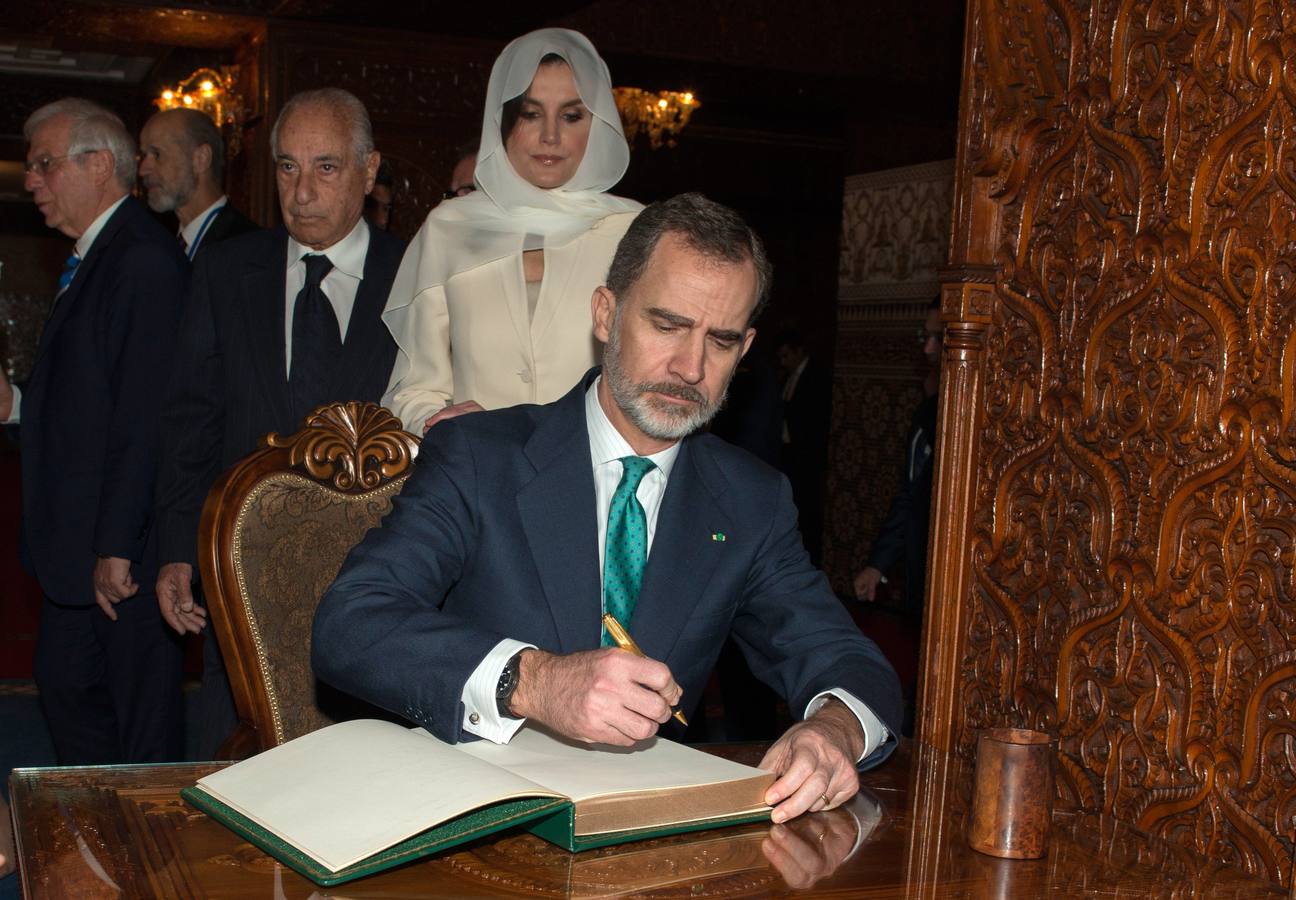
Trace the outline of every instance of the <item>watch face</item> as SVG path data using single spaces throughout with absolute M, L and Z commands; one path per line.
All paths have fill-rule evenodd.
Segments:
M 511 694 L 518 680 L 519 668 L 519 657 L 513 656 L 506 664 L 497 683 L 496 698 L 504 698 Z

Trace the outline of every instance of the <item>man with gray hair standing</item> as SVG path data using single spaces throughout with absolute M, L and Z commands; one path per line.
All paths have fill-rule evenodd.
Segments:
M 153 615 L 157 555 L 152 504 L 158 452 L 159 384 L 166 380 L 189 269 L 176 242 L 129 193 L 135 181 L 135 143 L 116 114 L 84 99 L 64 99 L 37 109 L 23 126 L 28 145 L 25 184 L 48 225 L 76 241 L 57 288 L 29 379 L 19 388 L 0 375 L 0 421 L 20 422 L 23 497 L 22 556 L 45 592 L 35 662 L 36 682 L 60 764 L 87 764 L 157 761 L 179 758 L 181 647 Z
M 220 472 L 256 448 L 260 437 L 272 431 L 291 435 L 317 406 L 336 401 L 379 401 L 389 378 L 396 348 L 380 316 L 405 247 L 400 239 L 367 226 L 362 217 L 365 194 L 372 188 L 379 162 L 365 105 L 345 90 L 328 88 L 295 94 L 283 108 L 271 133 L 271 146 L 284 225 L 226 240 L 207 249 L 197 260 L 181 326 L 171 392 L 164 407 L 162 456 L 157 498 L 162 563 L 156 585 L 161 616 L 178 634 L 203 632 L 207 613 L 193 598 L 199 517 L 206 494 Z M 210 635 L 204 643 L 204 673 L 200 704 L 199 756 L 212 759 L 237 723 L 223 666 Z
M 194 261 L 201 249 L 233 236 L 255 230 L 257 226 L 230 204 L 223 190 L 225 156 L 223 139 L 215 123 L 205 114 L 194 109 L 176 108 L 155 113 L 140 132 L 139 178 L 147 193 L 147 203 L 155 212 L 175 212 L 179 223 L 179 238 L 187 258 Z

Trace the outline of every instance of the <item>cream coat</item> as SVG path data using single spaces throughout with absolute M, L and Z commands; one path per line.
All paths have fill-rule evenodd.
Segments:
M 601 346 L 592 334 L 591 303 L 594 289 L 603 284 L 618 243 L 637 213 L 620 213 L 598 221 L 590 230 L 563 246 L 545 249 L 545 269 L 534 317 L 529 317 L 522 258 L 519 253 L 452 276 L 445 284 L 424 289 L 406 306 L 388 309 L 383 316 L 399 348 L 390 385 L 382 400 L 413 434 L 423 433 L 425 420 L 451 402 L 474 400 L 488 410 L 526 403 L 549 403 L 564 395 L 601 357 Z M 436 247 L 419 247 L 421 254 L 436 253 Z

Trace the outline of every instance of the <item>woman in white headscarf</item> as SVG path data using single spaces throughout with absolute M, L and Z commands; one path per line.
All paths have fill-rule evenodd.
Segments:
M 642 205 L 605 192 L 623 176 L 630 159 L 606 65 L 583 34 L 550 27 L 519 37 L 503 50 L 492 70 L 474 179 L 479 190 L 435 207 L 408 248 L 382 316 L 400 348 L 384 403 L 417 435 L 440 419 L 477 409 L 549 402 L 567 392 L 598 359 L 599 347 L 591 332 L 591 296 L 604 281 L 618 242 Z

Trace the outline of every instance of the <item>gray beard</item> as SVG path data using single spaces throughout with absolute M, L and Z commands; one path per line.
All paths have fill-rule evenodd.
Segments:
M 144 188 L 148 206 L 156 212 L 172 212 L 185 203 L 192 197 L 197 186 L 195 179 L 173 191 L 159 190 L 155 188 Z
M 620 306 L 617 307 L 603 356 L 603 375 L 606 379 L 616 404 L 631 422 L 646 435 L 657 440 L 678 440 L 706 426 L 721 409 L 727 396 L 728 383 L 716 402 L 708 401 L 702 392 L 690 386 L 668 382 L 654 383 L 633 383 L 620 365 L 621 347 L 619 333 Z M 690 401 L 695 405 L 683 408 L 657 402 L 651 393 L 659 393 Z

